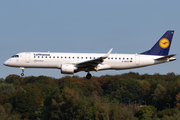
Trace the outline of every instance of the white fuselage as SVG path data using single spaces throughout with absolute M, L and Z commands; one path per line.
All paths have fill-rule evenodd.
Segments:
M 42 52 L 22 52 L 4 62 L 4 65 L 12 67 L 27 68 L 54 68 L 61 69 L 61 65 L 64 64 L 72 64 L 76 66 L 77 64 L 85 61 L 92 60 L 104 55 L 105 54 L 87 53 L 60 53 Z M 163 56 L 134 54 L 110 54 L 107 58 L 103 60 L 103 62 L 97 65 L 96 68 L 97 71 L 102 70 L 112 69 L 119 70 L 135 68 L 147 66 L 161 63 L 168 62 L 168 60 L 156 61 L 155 59 L 162 57 L 164 57 Z M 85 71 L 85 69 L 80 69 L 76 71 Z

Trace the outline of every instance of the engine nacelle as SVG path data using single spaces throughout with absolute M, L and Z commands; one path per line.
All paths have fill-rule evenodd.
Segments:
M 70 64 L 62 64 L 61 67 L 61 73 L 64 74 L 73 74 L 76 69 L 77 71 L 77 69 L 74 65 Z

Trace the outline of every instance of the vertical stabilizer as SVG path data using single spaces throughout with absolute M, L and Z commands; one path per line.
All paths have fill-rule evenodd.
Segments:
M 172 39 L 174 32 L 173 30 L 170 30 L 166 32 L 159 40 L 151 49 L 145 52 L 139 54 L 153 55 L 157 55 L 166 56 L 168 55 L 171 44 Z

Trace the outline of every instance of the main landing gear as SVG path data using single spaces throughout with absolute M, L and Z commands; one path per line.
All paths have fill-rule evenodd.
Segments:
M 22 71 L 21 76 L 24 76 L 24 68 L 23 67 L 19 69 L 23 70 Z
M 88 72 L 86 76 L 87 79 L 90 79 L 92 75 Z

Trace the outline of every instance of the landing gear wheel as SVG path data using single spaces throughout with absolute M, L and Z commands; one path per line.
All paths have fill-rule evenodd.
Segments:
M 90 79 L 91 78 L 91 74 L 89 72 L 86 76 L 87 79 Z
M 21 73 L 21 76 L 24 76 L 24 73 Z

